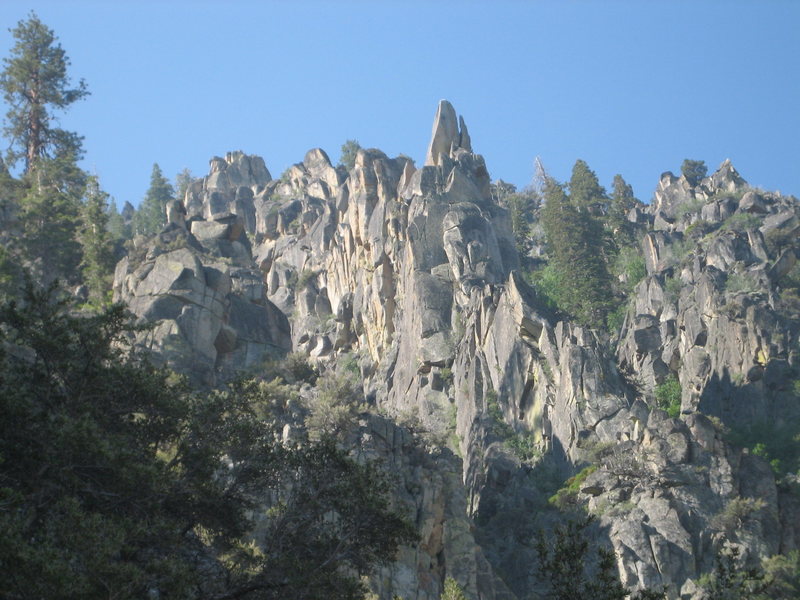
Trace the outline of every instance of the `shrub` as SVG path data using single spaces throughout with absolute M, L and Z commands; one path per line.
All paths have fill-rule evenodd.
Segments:
M 629 292 L 633 290 L 638 283 L 646 277 L 647 273 L 645 261 L 641 253 L 637 248 L 627 247 L 621 250 L 614 264 L 614 271 L 615 275 L 624 277 L 625 281 L 624 288 Z
M 680 415 L 681 403 L 682 389 L 679 381 L 675 375 L 671 375 L 669 378 L 655 388 L 655 396 L 658 407 L 666 411 L 671 418 L 676 418 Z
M 444 589 L 440 600 L 466 600 L 466 597 L 462 589 L 452 577 L 447 577 L 445 580 Z
M 741 528 L 744 523 L 755 513 L 764 508 L 766 505 L 765 501 L 759 498 L 749 498 L 737 497 L 731 499 L 720 512 L 712 518 L 712 526 L 721 530 L 731 530 Z
M 680 293 L 683 287 L 683 283 L 679 277 L 672 276 L 666 279 L 664 285 L 664 296 L 666 301 L 671 304 L 677 303 L 680 297 Z
M 726 432 L 725 439 L 730 443 L 748 449 L 754 454 L 763 458 L 768 461 L 776 475 L 781 476 L 791 473 L 800 472 L 800 426 L 794 423 L 788 424 L 777 424 L 771 421 L 764 421 L 744 427 L 737 427 Z
M 309 269 L 305 269 L 299 274 L 297 282 L 297 286 L 302 289 L 306 287 L 309 282 L 317 276 L 317 272 L 313 270 Z
M 736 213 L 727 219 L 723 224 L 723 228 L 731 231 L 740 232 L 758 228 L 761 224 L 762 220 L 758 216 L 747 213 Z
M 702 179 L 706 177 L 708 170 L 704 161 L 700 160 L 693 160 L 686 158 L 681 165 L 681 172 L 691 186 L 695 186 L 699 184 Z
M 593 473 L 599 468 L 595 465 L 591 465 L 586 467 L 573 476 L 566 480 L 564 486 L 557 491 L 548 501 L 551 505 L 563 510 L 577 504 L 577 497 L 581 487 L 588 476 Z
M 309 406 L 311 413 L 306 419 L 306 425 L 311 439 L 320 439 L 327 437 L 340 438 L 345 435 L 355 426 L 358 415 L 364 407 L 363 402 L 363 396 L 355 378 L 346 373 L 330 373 L 320 379 L 317 388 L 318 394 L 314 402 Z
M 299 352 L 294 352 L 287 355 L 284 361 L 284 367 L 289 377 L 294 383 L 301 382 L 306 382 L 313 385 L 316 381 L 319 375 L 318 371 L 309 361 L 307 356 Z
M 750 276 L 744 273 L 733 273 L 727 276 L 725 284 L 725 291 L 730 294 L 745 293 L 754 293 L 758 291 L 758 287 Z

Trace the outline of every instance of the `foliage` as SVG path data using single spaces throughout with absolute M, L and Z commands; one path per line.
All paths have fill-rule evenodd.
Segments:
M 749 449 L 752 453 L 762 457 L 769 462 L 776 475 L 781 476 L 792 473 L 800 473 L 800 428 L 796 424 L 774 421 L 761 421 L 742 426 L 729 429 L 726 436 L 727 441 L 738 446 Z
M 658 407 L 666 411 L 671 418 L 676 418 L 680 415 L 682 390 L 681 385 L 677 377 L 673 374 L 655 388 L 655 397 Z
M 41 22 L 35 13 L 31 12 L 26 20 L 18 23 L 16 28 L 10 30 L 15 40 L 10 57 L 3 60 L 5 67 L 0 75 L 0 87 L 9 110 L 6 114 L 5 134 L 11 144 L 7 157 L 9 164 L 13 166 L 20 159 L 24 159 L 25 173 L 29 173 L 41 159 L 72 156 L 76 159 L 80 158 L 81 138 L 75 134 L 53 126 L 54 112 L 63 110 L 89 94 L 83 79 L 73 89 L 67 72 L 70 62 L 53 31 Z
M 285 368 L 294 382 L 305 382 L 313 385 L 319 376 L 319 371 L 309 361 L 307 356 L 299 352 L 288 353 L 284 361 Z
M 679 276 L 673 276 L 665 279 L 664 286 L 664 296 L 666 301 L 672 304 L 677 303 L 680 297 L 681 290 L 683 289 L 683 283 Z
M 344 166 L 349 171 L 354 168 L 357 154 L 362 148 L 357 140 L 353 139 L 348 139 L 341 147 L 341 152 L 339 162 L 339 164 Z
M 516 248 L 520 256 L 524 257 L 528 255 L 531 236 L 531 224 L 537 204 L 537 198 L 529 193 L 513 193 L 506 197 L 504 201 L 510 213 L 511 223 Z
M 175 190 L 175 198 L 182 201 L 184 200 L 188 189 L 194 179 L 190 169 L 188 168 L 184 168 L 176 175 L 174 188 Z
M 555 312 L 559 311 L 563 300 L 561 300 L 563 287 L 561 282 L 562 280 L 559 272 L 554 265 L 548 264 L 537 270 L 528 273 L 526 278 L 528 282 L 535 291 L 540 304 L 549 311 Z
M 633 244 L 634 240 L 632 225 L 627 218 L 628 213 L 636 206 L 637 202 L 633 192 L 633 188 L 628 184 L 620 174 L 616 174 L 613 180 L 613 188 L 607 216 L 607 226 L 616 241 L 618 246 L 629 246 Z
M 107 598 L 111 589 L 117 599 L 150 597 L 211 598 L 360 598 L 364 591 L 357 577 L 392 559 L 398 544 L 415 539 L 410 525 L 388 507 L 388 482 L 372 465 L 355 463 L 328 438 L 291 447 L 279 443 L 280 415 L 285 408 L 273 382 L 236 382 L 227 390 L 204 395 L 191 394 L 182 382 L 166 371 L 154 369 L 125 345 L 130 327 L 125 309 L 117 305 L 89 318 L 75 317 L 53 288 L 43 292 L 28 285 L 23 302 L 6 304 L 0 311 L 3 326 L 0 356 L 0 525 L 0 561 L 6 575 L 0 582 L 0 596 L 7 598 L 38 597 Z M 266 499 L 272 504 L 265 514 L 258 505 Z
M 738 496 L 729 500 L 721 511 L 713 517 L 712 524 L 715 528 L 726 531 L 738 529 L 755 513 L 763 509 L 766 505 L 765 501 L 759 498 L 739 497 Z
M 569 184 L 569 193 L 570 203 L 576 208 L 580 210 L 587 210 L 599 208 L 605 205 L 607 198 L 605 190 L 599 183 L 597 176 L 589 167 L 585 161 L 578 159 L 575 163 L 573 167 Z
M 722 228 L 730 231 L 741 232 L 758 228 L 763 220 L 756 215 L 747 213 L 735 213 L 723 222 Z
M 562 311 L 573 316 L 581 325 L 590 326 L 605 322 L 605 316 L 612 307 L 611 279 L 603 249 L 603 231 L 601 223 L 589 212 L 589 205 L 598 200 L 599 188 L 592 183 L 597 178 L 587 176 L 570 183 L 578 195 L 575 202 L 566 195 L 563 186 L 552 180 L 547 181 L 545 189 L 545 204 L 542 210 L 542 219 L 548 247 L 549 265 L 554 273 L 555 292 L 552 297 Z M 578 175 L 583 173 L 583 169 L 578 169 Z
M 575 475 L 567 479 L 563 486 L 552 496 L 547 500 L 550 504 L 562 510 L 575 506 L 577 502 L 577 497 L 581 487 L 588 476 L 596 471 L 598 467 L 595 465 L 589 465 L 581 470 Z
M 540 575 L 544 580 L 545 593 L 543 597 L 549 600 L 626 600 L 632 593 L 619 582 L 614 552 L 602 547 L 597 552 L 597 556 L 590 555 L 589 536 L 587 531 L 594 518 L 590 516 L 579 521 L 570 521 L 555 528 L 549 540 L 545 539 L 544 533 L 540 531 L 536 543 Z M 634 594 L 631 600 L 664 600 L 667 596 L 662 592 L 644 590 Z
M 115 264 L 111 235 L 108 229 L 109 214 L 107 204 L 108 195 L 100 187 L 96 177 L 90 177 L 87 184 L 86 198 L 81 208 L 81 222 L 78 234 L 78 238 L 82 247 L 82 259 L 81 264 L 83 279 L 89 288 L 91 298 L 95 300 L 104 298 L 111 285 L 111 280 Z
M 684 159 L 684 160 L 681 166 L 681 172 L 689 184 L 694 187 L 699 184 L 702 179 L 706 177 L 708 169 L 704 161 L 698 160 Z
M 81 246 L 76 237 L 80 222 L 81 201 L 86 185 L 86 175 L 77 165 L 75 155 L 65 155 L 54 158 L 38 158 L 34 169 L 23 177 L 22 185 L 24 190 L 19 202 L 19 219 L 20 229 L 17 244 L 23 262 L 43 284 L 49 284 L 58 277 L 73 282 L 77 280 L 81 256 Z
M 645 260 L 638 248 L 630 247 L 623 247 L 619 252 L 615 261 L 613 270 L 614 274 L 623 279 L 625 291 L 630 294 L 633 290 L 647 275 Z
M 758 291 L 758 287 L 752 277 L 746 273 L 730 273 L 727 277 L 725 283 L 725 291 L 730 294 L 745 293 L 754 293 Z
M 158 164 L 154 164 L 151 172 L 150 185 L 134 217 L 133 224 L 134 233 L 141 235 L 150 236 L 160 232 L 166 223 L 166 209 L 168 202 L 174 199 L 174 191 L 170 183 L 164 176 Z
M 785 555 L 776 555 L 766 559 L 762 563 L 768 587 L 760 600 L 795 600 L 800 597 L 800 551 L 794 550 Z
M 298 289 L 303 289 L 307 287 L 317 276 L 317 272 L 311 269 L 305 269 L 299 274 L 296 285 Z
M 521 461 L 531 461 L 540 456 L 541 452 L 532 435 L 527 433 L 518 433 L 506 421 L 498 400 L 497 394 L 492 388 L 486 391 L 486 412 L 491 421 L 491 432 L 503 441 L 504 445 L 516 455 Z
M 440 598 L 440 600 L 467 600 L 463 590 L 453 578 L 448 576 L 445 580 L 443 593 Z
M 347 370 L 338 372 L 328 372 L 317 381 L 317 396 L 310 406 L 311 413 L 306 419 L 306 426 L 312 439 L 318 439 L 326 437 L 341 438 L 352 430 L 359 414 L 363 409 L 363 397 L 357 377 Z
M 739 563 L 740 548 L 731 546 L 717 553 L 715 560 L 715 569 L 712 575 L 701 578 L 699 582 L 704 591 L 703 600 L 754 600 L 758 598 L 762 598 L 761 593 L 765 591 L 764 573 L 761 569 L 743 568 Z

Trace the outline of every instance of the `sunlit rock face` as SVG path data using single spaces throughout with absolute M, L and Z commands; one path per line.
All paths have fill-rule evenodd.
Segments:
M 414 514 L 422 536 L 418 547 L 407 549 L 372 582 L 379 597 L 439 598 L 445 576 L 455 577 L 470 598 L 526 598 L 540 587 L 532 541 L 536 528 L 554 520 L 547 499 L 564 479 L 590 463 L 597 466 L 577 492 L 574 500 L 598 516 L 596 539 L 616 550 L 621 578 L 627 586 L 669 587 L 669 598 L 700 598 L 696 579 L 713 568 L 713 556 L 725 541 L 741 546 L 745 562 L 796 548 L 800 535 L 798 503 L 762 458 L 729 445 L 723 428 L 762 422 L 790 424 L 800 418 L 793 380 L 797 364 L 798 320 L 780 291 L 795 266 L 800 222 L 796 199 L 751 189 L 728 161 L 696 185 L 666 172 L 659 181 L 653 204 L 632 210 L 629 219 L 639 232 L 648 274 L 634 290 L 621 331 L 615 336 L 551 319 L 520 272 L 508 212 L 492 200 L 485 159 L 474 153 L 466 124 L 448 101 L 439 102 L 424 166 L 418 168 L 405 156 L 390 158 L 377 149 L 360 149 L 352 169 L 332 165 L 325 151 L 316 148 L 274 180 L 261 159 L 238 152 L 211 161 L 209 175 L 192 183 L 179 206 L 170 207 L 171 223 L 155 240 L 138 240 L 134 251 L 116 267 L 115 296 L 155 327 L 138 340 L 167 364 L 210 386 L 242 371 L 255 372 L 266 357 L 301 351 L 326 369 L 345 359 L 358 364 L 366 402 L 385 417 L 365 418 L 351 441 L 387 462 L 398 501 Z M 674 419 L 655 407 L 655 389 L 674 378 L 681 384 L 680 414 Z M 722 517 L 737 499 L 760 501 L 734 524 Z M 425 433 L 427 449 L 410 441 L 408 430 L 391 421 L 410 422 Z M 525 440 L 528 454 L 512 449 Z

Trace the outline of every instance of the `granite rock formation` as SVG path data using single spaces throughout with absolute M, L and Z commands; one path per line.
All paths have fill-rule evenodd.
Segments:
M 714 555 L 724 543 L 740 545 L 745 562 L 797 548 L 800 536 L 800 502 L 764 459 L 726 442 L 725 429 L 755 422 L 796 423 L 799 404 L 790 383 L 797 365 L 798 320 L 782 296 L 782 282 L 797 261 L 800 210 L 796 199 L 751 189 L 728 161 L 694 187 L 683 177 L 663 174 L 652 204 L 631 215 L 641 233 L 648 274 L 634 292 L 622 329 L 616 336 L 549 319 L 520 272 L 508 212 L 492 200 L 486 163 L 474 150 L 466 125 L 447 101 L 439 103 L 424 167 L 373 149 L 359 151 L 352 171 L 333 165 L 323 150 L 313 149 L 275 181 L 260 158 L 238 152 L 212 159 L 209 175 L 192 183 L 166 228 L 155 240 L 138 240 L 136 249 L 117 266 L 114 295 L 154 327 L 139 340 L 167 363 L 206 385 L 218 384 L 239 370 L 255 372 L 265 356 L 301 351 L 325 369 L 343 360 L 356 361 L 366 403 L 388 417 L 365 416 L 353 434 L 389 464 L 399 499 L 417 519 L 423 540 L 372 583 L 380 597 L 438 598 L 446 574 L 455 577 L 470 598 L 536 598 L 538 582 L 531 542 L 534 528 L 552 518 L 547 500 L 553 486 L 589 464 L 595 465 L 574 500 L 598 516 L 597 539 L 616 550 L 622 582 L 634 588 L 668 586 L 670 598 L 699 598 L 697 579 L 712 568 Z M 672 377 L 682 386 L 680 414 L 674 419 L 655 406 L 655 389 Z M 395 424 L 413 418 L 430 439 L 427 450 L 411 443 L 407 430 Z M 725 520 L 726 509 L 737 502 L 751 508 L 734 523 Z M 520 439 L 535 450 L 527 454 L 513 451 Z

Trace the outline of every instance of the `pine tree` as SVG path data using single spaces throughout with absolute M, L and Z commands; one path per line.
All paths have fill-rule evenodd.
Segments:
M 92 299 L 102 301 L 110 288 L 110 282 L 114 267 L 114 257 L 112 236 L 108 229 L 109 218 L 108 207 L 108 194 L 101 189 L 97 178 L 93 176 L 88 179 L 86 197 L 81 209 L 81 224 L 79 232 L 79 238 L 83 252 L 83 258 L 81 263 L 83 278 L 89 288 Z
M 35 13 L 31 12 L 27 20 L 19 22 L 16 28 L 10 30 L 17 43 L 11 50 L 11 57 L 4 59 L 5 68 L 0 75 L 0 85 L 9 108 L 4 131 L 11 143 L 7 159 L 12 166 L 20 159 L 24 159 L 26 173 L 30 172 L 39 160 L 46 157 L 67 156 L 80 157 L 81 147 L 81 136 L 53 126 L 54 112 L 66 108 L 89 93 L 83 80 L 79 80 L 77 87 L 72 88 L 67 71 L 70 62 L 53 31 L 41 22 Z
M 607 228 L 617 249 L 634 244 L 633 233 L 631 225 L 627 218 L 629 211 L 635 207 L 637 202 L 634 196 L 632 187 L 628 184 L 621 175 L 616 174 L 613 181 L 613 189 L 606 222 Z
M 611 279 L 603 250 L 603 231 L 600 222 L 587 211 L 575 205 L 565 191 L 563 186 L 550 178 L 545 185 L 545 203 L 541 213 L 547 244 L 549 262 L 555 272 L 555 279 L 558 283 L 555 300 L 559 308 L 572 316 L 582 325 L 595 326 L 603 322 L 613 303 Z
M 41 282 L 48 284 L 57 279 L 76 282 L 81 258 L 81 248 L 76 236 L 78 230 L 80 209 L 86 182 L 86 174 L 77 165 L 73 154 L 54 158 L 38 158 L 35 168 L 24 176 L 23 183 L 25 191 L 20 200 L 18 224 L 20 235 L 18 243 L 22 261 Z
M 185 168 L 176 175 L 175 182 L 175 197 L 177 200 L 184 201 L 186 193 L 194 178 L 189 168 Z
M 151 174 L 150 185 L 142 202 L 134 218 L 133 229 L 136 234 L 149 236 L 158 233 L 166 224 L 166 207 L 168 202 L 174 199 L 174 189 L 164 176 L 157 162 L 153 167 Z
M 681 170 L 682 174 L 690 185 L 694 187 L 699 184 L 702 179 L 707 176 L 707 167 L 704 161 L 700 160 L 685 159 L 681 166 Z
M 607 200 L 607 196 L 604 188 L 600 186 L 598 178 L 585 161 L 578 159 L 573 168 L 569 185 L 569 197 L 572 204 L 579 209 L 589 211 L 602 213 Z
M 107 211 L 108 217 L 107 228 L 112 238 L 115 243 L 121 242 L 130 239 L 132 234 L 130 223 L 126 223 L 123 216 L 119 211 L 115 200 L 112 196 L 109 200 Z
M 354 139 L 348 139 L 341 147 L 341 151 L 339 164 L 345 166 L 348 171 L 352 170 L 355 165 L 355 162 L 358 151 L 362 149 L 358 141 Z

